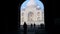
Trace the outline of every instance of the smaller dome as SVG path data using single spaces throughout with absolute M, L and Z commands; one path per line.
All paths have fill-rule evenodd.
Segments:
M 40 8 L 40 6 L 37 6 L 37 8 Z
M 36 9 L 39 10 L 41 9 L 40 6 L 37 6 Z

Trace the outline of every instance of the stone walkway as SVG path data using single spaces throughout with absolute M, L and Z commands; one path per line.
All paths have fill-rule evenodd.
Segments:
M 31 28 L 27 28 L 27 34 L 48 34 L 46 30 L 44 29 L 40 29 L 36 27 L 37 28 L 33 28 L 29 27 Z M 25 33 L 23 31 L 25 30 L 21 29 L 20 32 L 20 34 L 21 34 Z

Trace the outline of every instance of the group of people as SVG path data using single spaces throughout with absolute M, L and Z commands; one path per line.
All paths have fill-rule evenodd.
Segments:
M 27 29 L 27 25 L 25 21 L 23 26 L 24 30 L 24 34 L 26 34 Z M 40 24 L 40 27 L 41 29 L 44 28 L 44 24 Z M 36 24 L 32 25 L 34 24 L 31 24 L 31 28 L 32 26 L 36 27 Z

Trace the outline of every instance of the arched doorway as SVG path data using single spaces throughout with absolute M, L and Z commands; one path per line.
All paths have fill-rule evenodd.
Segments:
M 29 12 L 28 15 L 28 21 L 33 21 L 34 12 L 33 14 L 33 12 Z

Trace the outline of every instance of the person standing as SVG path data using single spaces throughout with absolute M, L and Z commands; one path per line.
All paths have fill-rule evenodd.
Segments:
M 24 34 L 27 34 L 27 25 L 25 21 L 23 26 L 24 30 Z

